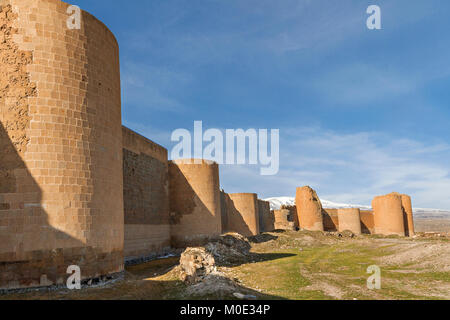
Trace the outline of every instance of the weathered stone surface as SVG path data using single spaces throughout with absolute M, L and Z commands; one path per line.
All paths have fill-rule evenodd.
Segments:
M 402 201 L 402 205 L 404 216 L 405 232 L 407 236 L 412 237 L 415 235 L 414 219 L 413 214 L 412 201 L 410 196 L 403 194 L 401 196 Z
M 358 208 L 346 208 L 344 209 L 338 209 L 339 231 L 340 232 L 346 231 L 347 230 L 357 235 L 362 235 L 361 226 L 360 209 Z
M 394 235 L 405 236 L 405 230 L 404 217 L 402 205 L 402 199 L 400 194 L 396 193 L 392 193 L 387 195 L 375 197 L 372 202 L 372 206 L 374 211 L 374 217 L 375 233 L 382 235 Z
M 252 193 L 237 193 L 237 194 L 228 194 L 230 200 L 228 203 L 227 212 L 228 232 L 235 232 L 247 236 L 253 236 L 260 233 L 259 226 L 259 212 L 258 208 L 257 195 Z
M 81 30 L 69 30 L 66 25 L 68 4 L 58 0 L 0 0 L 0 148 L 0 288 L 25 288 L 64 283 L 67 278 L 67 266 L 80 265 L 83 279 L 95 278 L 104 275 L 123 271 L 123 197 L 120 78 L 118 45 L 112 33 L 100 21 L 82 11 Z
M 319 198 L 314 190 L 308 186 L 304 186 L 306 187 L 297 188 L 296 199 L 297 214 L 298 216 L 300 228 L 311 231 L 324 231 L 323 219 L 322 210 L 322 205 Z
M 177 247 L 181 247 L 201 245 L 209 241 L 212 237 L 219 236 L 222 232 L 222 218 L 221 213 L 219 173 L 218 164 L 211 161 L 203 160 L 186 159 L 186 160 L 169 161 L 169 186 L 171 229 L 172 246 Z
M 168 171 L 168 153 L 166 149 L 125 127 L 122 127 L 123 151 L 123 167 L 124 185 L 123 189 L 125 222 L 124 249 L 125 258 L 127 263 L 138 261 L 159 255 L 167 251 L 170 246 Z
M 194 248 L 187 248 L 182 254 L 180 260 L 180 270 L 181 268 L 180 276 L 181 280 L 190 284 L 199 282 L 203 279 L 208 275 L 216 271 L 215 261 L 213 255 L 209 253 L 207 249 L 200 247 Z

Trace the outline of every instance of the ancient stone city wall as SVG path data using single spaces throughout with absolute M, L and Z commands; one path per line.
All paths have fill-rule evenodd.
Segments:
M 22 288 L 65 283 L 67 266 L 80 265 L 82 278 L 86 279 L 123 271 L 123 196 L 120 82 L 118 45 L 112 33 L 99 21 L 83 11 L 81 30 L 69 30 L 66 26 L 68 5 L 58 0 L 0 0 L 0 142 L 2 152 L 0 158 L 0 288 Z
M 179 247 L 198 244 L 229 230 L 248 236 L 275 229 L 295 230 L 297 226 L 307 230 L 337 230 L 348 229 L 359 234 L 356 211 L 323 209 L 316 192 L 309 187 L 297 188 L 296 207 L 270 212 L 269 203 L 257 199 L 257 194 L 227 194 L 219 189 L 219 169 L 217 163 L 201 160 L 198 164 L 186 159 L 168 162 L 167 150 L 121 125 L 119 50 L 114 36 L 102 23 L 86 12 L 82 13 L 81 30 L 69 30 L 66 25 L 68 5 L 58 0 L 0 0 L 0 182 L 0 289 L 37 287 L 65 283 L 68 265 L 80 265 L 83 280 L 123 271 L 124 258 L 131 260 L 152 257 L 170 246 Z M 373 199 L 374 212 L 360 211 L 361 232 L 405 235 L 414 235 L 411 197 L 394 193 Z
M 218 164 L 211 161 L 203 160 L 195 161 L 190 159 L 188 160 L 177 160 L 169 162 L 169 193 L 171 232 L 172 245 L 175 247 L 191 246 L 202 243 L 210 238 L 221 234 L 222 230 L 221 201 L 221 194 L 219 185 L 219 171 Z
M 227 222 L 228 220 L 227 228 L 229 232 L 236 232 L 241 234 L 245 236 L 251 236 L 259 234 L 259 217 L 257 195 L 252 193 L 237 193 L 233 194 L 228 195 L 231 201 L 231 205 L 227 209 Z
M 360 210 L 361 225 L 361 229 L 362 233 L 367 234 L 374 234 L 375 232 L 374 218 L 374 214 L 373 211 L 365 210 Z
M 273 211 L 274 221 L 274 226 L 275 230 L 288 230 L 292 231 L 296 229 L 295 226 L 292 215 L 292 211 L 288 209 L 281 209 L 279 210 L 275 210 Z
M 404 219 L 405 230 L 406 236 L 413 237 L 415 234 L 414 222 L 412 205 L 412 201 L 410 196 L 403 194 L 401 195 L 402 203 L 402 207 L 403 211 Z
M 333 232 L 334 232 L 338 231 L 339 227 L 338 209 L 325 209 L 325 207 L 322 211 L 323 219 L 324 231 Z
M 374 211 L 374 217 L 375 233 L 382 235 L 394 235 L 405 236 L 405 232 L 404 215 L 402 205 L 402 198 L 400 194 L 396 193 L 392 193 L 387 195 L 375 197 L 372 202 L 372 206 Z
M 259 226 L 260 232 L 269 232 L 274 230 L 274 222 L 273 220 L 269 202 L 258 199 L 258 208 Z
M 362 235 L 361 226 L 360 209 L 358 208 L 344 208 L 342 209 L 338 209 L 338 218 L 339 224 L 338 228 L 339 232 L 347 231 L 347 230 L 357 235 Z
M 123 192 L 125 220 L 124 233 L 124 252 L 126 261 L 147 258 L 162 253 L 170 247 L 169 201 L 168 170 L 168 150 L 123 126 L 122 130 L 123 146 Z

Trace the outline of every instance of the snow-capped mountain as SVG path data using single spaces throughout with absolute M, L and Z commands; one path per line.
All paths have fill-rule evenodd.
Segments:
M 291 197 L 274 197 L 276 198 L 272 198 L 264 199 L 264 200 L 269 202 L 272 210 L 279 210 L 283 205 L 290 206 L 294 206 L 295 204 L 295 198 Z M 321 201 L 323 208 L 355 208 L 359 208 L 363 210 L 371 210 L 371 206 L 360 205 L 354 204 L 349 204 L 337 203 L 330 201 L 321 199 Z
M 413 208 L 414 215 L 419 218 L 434 218 L 439 219 L 443 218 L 446 219 L 450 219 L 450 211 L 446 210 L 437 209 L 417 208 Z M 269 202 L 272 210 L 279 210 L 283 205 L 290 206 L 295 206 L 295 197 L 275 197 L 273 198 L 263 199 Z M 321 199 L 322 206 L 327 209 L 336 208 L 359 208 L 362 210 L 370 210 L 373 208 L 371 206 L 355 204 L 341 203 L 337 203 L 330 201 Z

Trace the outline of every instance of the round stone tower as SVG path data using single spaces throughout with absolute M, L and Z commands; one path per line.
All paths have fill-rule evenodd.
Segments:
M 197 245 L 202 243 L 210 238 L 221 234 L 222 229 L 221 204 L 221 199 L 219 179 L 219 167 L 217 163 L 205 160 L 199 160 L 188 159 L 184 160 L 169 161 L 169 186 L 170 204 L 172 245 L 175 247 L 181 247 Z
M 360 209 L 358 208 L 346 208 L 344 209 L 338 209 L 338 218 L 339 232 L 344 232 L 342 231 L 348 230 L 352 232 L 357 235 L 362 235 L 361 226 Z
M 79 29 L 68 29 L 68 4 L 57 0 L 0 0 L 0 147 L 2 151 L 0 155 L 0 289 L 25 288 L 66 283 L 67 268 L 72 265 L 80 266 L 82 280 L 123 271 L 123 228 L 124 227 L 122 173 L 121 109 L 119 61 L 119 49 L 115 38 L 105 25 L 86 12 L 81 12 Z
M 374 225 L 376 234 L 387 235 L 394 235 L 405 236 L 405 232 L 404 217 L 402 206 L 402 196 L 396 193 L 392 193 L 387 195 L 375 197 L 372 202 L 372 206 L 374 211 Z
M 252 193 L 238 193 L 234 194 L 228 194 L 232 202 L 232 209 L 228 208 L 228 230 L 231 232 L 236 232 L 241 234 L 244 236 L 251 236 L 258 235 L 260 231 L 259 228 L 259 221 L 258 202 L 257 195 Z
M 319 198 L 316 193 L 311 187 L 305 186 L 306 187 L 297 188 L 296 199 L 297 216 L 298 216 L 300 229 L 303 229 L 313 231 L 324 231 L 323 218 L 322 209 L 322 205 Z
M 412 201 L 410 196 L 403 194 L 401 195 L 404 217 L 404 222 L 406 230 L 406 235 L 410 237 L 412 237 L 415 235 L 414 222 L 412 205 Z

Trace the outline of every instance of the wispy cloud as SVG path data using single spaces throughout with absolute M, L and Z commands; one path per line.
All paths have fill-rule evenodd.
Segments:
M 135 107 L 174 113 L 181 113 L 186 111 L 187 109 L 180 101 L 175 98 L 190 82 L 190 77 L 183 73 L 170 70 L 167 68 L 155 66 L 147 62 L 140 62 L 124 61 L 122 65 L 122 87 L 124 104 L 136 106 Z
M 363 132 L 344 134 L 316 127 L 300 129 L 287 129 L 281 132 L 281 169 L 279 175 L 272 177 L 260 177 L 257 170 L 229 167 L 224 171 L 222 180 L 225 186 L 230 185 L 233 189 L 243 185 L 250 190 L 260 191 L 264 197 L 279 196 L 292 196 L 297 186 L 310 185 L 317 189 L 320 195 L 329 201 L 369 204 L 374 196 L 395 191 L 411 194 L 414 198 L 416 207 L 436 207 L 446 209 L 450 208 L 450 171 L 446 160 L 450 155 L 450 146 L 442 141 L 426 144 L 406 138 L 395 138 L 384 133 L 370 132 Z

